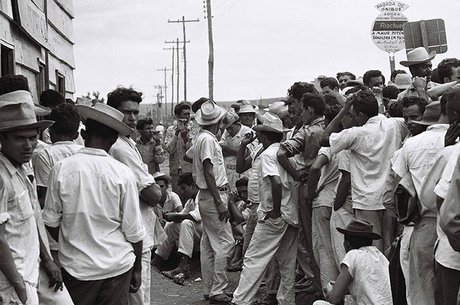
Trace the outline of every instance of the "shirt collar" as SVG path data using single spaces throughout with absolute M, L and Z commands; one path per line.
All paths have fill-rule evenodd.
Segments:
M 428 126 L 427 130 L 439 130 L 443 131 L 448 129 L 450 125 L 448 124 L 435 124 Z
M 80 153 L 91 155 L 105 156 L 109 156 L 107 152 L 102 149 L 92 148 L 88 147 L 84 147 L 77 152 Z
M 64 145 L 77 144 L 73 141 L 60 141 L 56 142 L 52 144 L 53 146 L 60 145 Z
M 5 166 L 5 167 L 10 175 L 13 176 L 18 172 L 19 172 L 19 169 L 13 165 L 7 157 L 1 152 L 0 153 L 0 162 L 2 162 Z M 22 164 L 21 169 L 23 166 Z
M 135 141 L 130 138 L 127 138 L 129 137 L 119 135 L 118 139 L 126 143 L 130 146 L 134 148 L 136 144 Z
M 371 124 L 377 122 L 379 122 L 386 118 L 384 115 L 380 114 L 377 115 L 372 117 L 368 119 L 366 123 L 363 125 Z
M 207 133 L 213 137 L 217 139 L 215 135 L 209 131 L 203 128 L 200 132 L 205 133 Z
M 314 120 L 309 124 L 306 126 L 310 126 L 318 124 L 324 121 L 324 119 L 325 118 L 322 117 L 318 118 Z

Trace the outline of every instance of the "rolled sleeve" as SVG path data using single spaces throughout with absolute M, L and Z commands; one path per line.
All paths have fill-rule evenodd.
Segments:
M 50 161 L 50 157 L 46 149 L 43 149 L 31 159 L 34 167 L 34 173 L 36 181 L 36 185 L 42 187 L 47 187 L 48 183 L 49 176 L 52 168 L 53 167 Z
M 262 179 L 266 177 L 273 176 L 280 176 L 277 160 L 275 155 L 271 155 L 266 154 L 262 155 L 261 154 L 260 167 L 261 177 Z
M 48 188 L 45 201 L 44 208 L 42 214 L 43 220 L 46 226 L 50 227 L 55 228 L 59 227 L 61 222 L 62 216 L 62 202 L 59 196 L 59 182 L 58 178 L 60 165 L 59 164 L 52 169 L 49 179 Z
M 353 278 L 355 278 L 355 260 L 356 258 L 355 251 L 351 250 L 353 251 L 349 251 L 345 256 L 341 264 L 342 264 L 348 267 L 348 271 L 352 277 Z
M 208 159 L 213 163 L 213 159 L 217 148 L 216 146 L 217 144 L 215 140 L 209 137 L 204 137 L 201 143 L 199 154 L 200 154 L 200 159 L 201 163 Z
M 127 240 L 132 243 L 136 243 L 144 239 L 145 233 L 145 229 L 142 222 L 141 214 L 139 206 L 139 198 L 134 177 L 131 175 L 127 174 L 127 180 L 124 186 L 122 186 L 121 208 L 122 220 L 121 228 L 124 235 Z
M 405 152 L 404 147 L 398 150 L 394 153 L 393 154 L 391 158 L 391 167 L 394 172 L 401 178 L 405 176 L 408 172 L 407 161 Z
M 349 128 L 351 129 L 346 129 L 338 133 L 332 133 L 329 138 L 329 141 L 332 155 L 333 154 L 335 154 L 343 150 L 347 150 L 351 149 L 355 138 L 353 131 L 354 128 Z
M 2 176 L 0 176 L 0 224 L 4 223 L 9 220 L 10 216 L 8 212 L 8 207 L 7 209 L 8 201 L 8 193 L 5 185 Z
M 281 146 L 285 148 L 288 152 L 288 157 L 291 157 L 297 154 L 298 154 L 302 153 L 304 149 L 305 137 L 306 133 L 305 131 L 305 127 L 303 127 L 291 138 L 282 143 Z

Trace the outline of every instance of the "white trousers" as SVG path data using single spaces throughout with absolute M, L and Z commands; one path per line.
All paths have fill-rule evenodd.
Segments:
M 285 305 L 295 305 L 295 288 L 294 290 L 295 277 L 298 229 L 289 225 L 280 217 L 276 219 L 270 218 L 262 222 L 258 222 L 244 259 L 243 268 L 238 286 L 234 293 L 234 297 L 232 301 L 235 304 L 249 305 L 254 298 L 260 285 L 270 260 L 274 257 L 278 260 L 281 280 L 277 295 L 278 304 Z
M 344 204 L 340 209 L 336 211 L 332 211 L 330 222 L 330 227 L 332 248 L 337 267 L 340 269 L 340 265 L 346 253 L 344 245 L 344 235 L 337 231 L 337 227 L 344 228 L 352 221 L 353 217 L 353 210 L 351 204 L 351 197 L 349 196 Z
M 409 267 L 409 251 L 410 241 L 414 227 L 412 226 L 404 226 L 404 231 L 403 229 L 400 245 L 400 263 L 402 272 L 404 276 L 406 288 L 406 296 L 407 304 L 410 305 L 412 304 L 409 295 L 410 278 Z
M 150 305 L 151 285 L 151 249 L 142 253 L 142 283 L 139 289 L 136 293 L 128 293 L 128 305 Z
M 200 245 L 201 257 L 201 268 L 203 283 L 203 294 L 211 297 L 216 295 L 223 294 L 228 285 L 227 270 L 228 264 L 228 260 L 232 257 L 234 248 L 234 240 L 231 228 L 231 225 L 229 221 L 224 222 L 219 220 L 217 210 L 213 198 L 208 190 L 200 190 L 197 195 L 198 199 L 199 210 L 202 218 L 203 232 Z M 228 201 L 228 196 L 226 192 L 218 192 L 225 205 Z
M 63 283 L 63 291 L 55 291 L 53 287 L 49 288 L 49 278 L 47 274 L 44 269 L 45 268 L 39 267 L 40 276 L 39 281 L 39 285 L 37 290 L 39 302 L 40 305 L 72 305 L 74 304 L 69 293 Z
M 169 222 L 165 224 L 164 230 L 166 234 L 166 240 L 161 243 L 157 248 L 155 253 L 167 261 L 173 248 L 177 245 L 179 252 L 191 258 L 193 253 L 194 248 L 199 244 L 203 231 L 201 222 L 196 222 L 191 220 L 185 219 L 181 223 Z

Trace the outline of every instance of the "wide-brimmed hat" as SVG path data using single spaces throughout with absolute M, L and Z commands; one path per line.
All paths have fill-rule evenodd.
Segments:
M 440 101 L 434 101 L 436 102 L 432 102 L 425 107 L 425 111 L 424 111 L 422 119 L 419 121 L 411 121 L 414 123 L 421 125 L 429 126 L 430 125 L 437 124 L 438 121 L 441 114 L 441 108 Z
M 96 103 L 93 107 L 86 105 L 76 105 L 76 107 L 83 119 L 91 119 L 109 127 L 117 131 L 120 135 L 125 136 L 129 135 L 134 131 L 130 127 L 123 122 L 124 114 L 116 109 L 103 103 Z
M 218 123 L 226 113 L 224 109 L 216 104 L 213 100 L 208 100 L 202 104 L 199 110 L 197 111 L 195 119 L 198 124 L 204 126 L 208 125 L 212 125 Z
M 239 117 L 237 113 L 232 109 L 230 109 L 224 116 L 221 122 L 221 128 L 224 129 L 228 128 L 230 126 L 236 122 L 239 121 Z
M 239 114 L 244 113 L 255 113 L 255 109 L 254 109 L 253 105 L 252 105 L 245 104 L 241 105 L 239 110 L 238 112 Z
M 347 226 L 346 228 L 341 228 L 337 227 L 336 229 L 341 233 L 345 235 L 349 235 L 368 238 L 374 240 L 383 238 L 381 236 L 381 235 L 373 231 L 373 224 L 367 221 L 353 219 Z
M 152 175 L 153 177 L 156 181 L 160 180 L 164 180 L 168 182 L 169 183 L 171 183 L 172 179 L 170 176 L 164 173 L 161 172 L 157 172 Z
M 407 67 L 418 64 L 425 63 L 430 61 L 436 56 L 436 52 L 434 51 L 433 51 L 429 53 L 428 52 L 424 47 L 419 47 L 412 50 L 407 53 L 407 60 L 405 61 L 401 61 L 400 64 Z
M 262 109 L 264 110 L 272 113 L 277 115 L 281 120 L 286 116 L 288 115 L 288 105 L 287 107 L 284 101 L 278 101 L 270 104 L 269 107 Z
M 253 127 L 254 130 L 259 132 L 264 131 L 279 133 L 283 133 L 284 131 L 283 124 L 280 118 L 276 115 L 272 113 L 268 112 L 265 112 L 259 119 L 262 124 L 257 125 Z
M 45 129 L 52 125 L 55 121 L 45 120 L 37 121 L 34 104 L 30 92 L 23 90 L 20 90 L 0 95 L 0 131 L 5 131 L 29 129 L 36 128 Z
M 408 88 L 412 85 L 412 80 L 411 76 L 405 73 L 401 73 L 403 74 L 397 74 L 395 77 L 393 85 L 400 90 L 404 90 Z

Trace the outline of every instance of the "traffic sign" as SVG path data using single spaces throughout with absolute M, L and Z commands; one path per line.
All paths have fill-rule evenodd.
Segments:
M 391 53 L 397 52 L 405 48 L 405 44 L 403 26 L 408 21 L 407 17 L 402 14 L 409 6 L 401 2 L 390 0 L 379 3 L 375 6 L 381 13 L 374 21 L 371 28 L 371 36 L 374 43 L 378 48 L 386 52 Z

